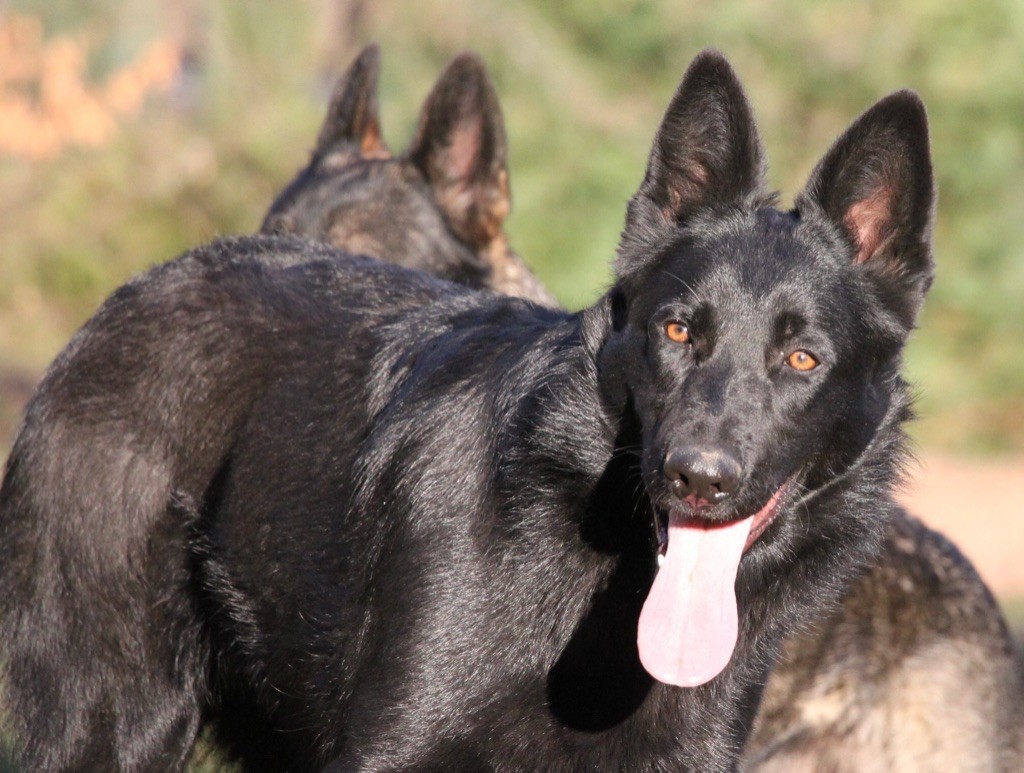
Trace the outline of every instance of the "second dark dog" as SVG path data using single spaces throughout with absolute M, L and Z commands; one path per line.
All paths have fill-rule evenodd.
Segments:
M 743 769 L 783 773 L 828 771 L 855 773 L 866 771 L 1016 771 L 1024 769 L 1024 686 L 1019 653 L 997 603 L 972 566 L 947 539 L 901 511 L 888 529 L 883 556 L 846 596 L 839 611 L 788 637 L 767 686 L 755 731 L 746 751 Z
M 471 53 L 456 58 L 441 76 L 423 106 L 416 135 L 405 154 L 394 158 L 382 138 L 377 105 L 377 84 L 380 62 L 378 47 L 370 46 L 362 52 L 337 85 L 310 161 L 272 205 L 261 228 L 264 233 L 295 234 L 324 241 L 352 253 L 369 255 L 400 265 L 426 270 L 434 275 L 470 286 L 484 288 L 554 306 L 554 299 L 511 248 L 502 227 L 511 205 L 504 124 L 497 96 L 481 61 Z

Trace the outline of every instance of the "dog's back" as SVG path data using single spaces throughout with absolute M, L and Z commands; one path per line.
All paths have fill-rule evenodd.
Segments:
M 220 466 L 254 399 L 298 352 L 287 340 L 314 342 L 327 334 L 353 341 L 348 377 L 354 383 L 367 383 L 370 364 L 361 356 L 353 330 L 324 329 L 316 294 L 290 292 L 288 271 L 320 272 L 323 287 L 350 294 L 352 311 L 329 319 L 359 321 L 360 301 L 379 304 L 382 299 L 364 291 L 381 264 L 368 258 L 356 262 L 359 273 L 341 277 L 332 252 L 290 239 L 266 239 L 216 244 L 161 267 L 117 290 L 51 366 L 28 408 L 0 490 L 0 560 L 7 590 L 0 599 L 0 649 L 8 682 L 6 691 L 22 759 L 39 770 L 101 769 L 116 760 L 123 769 L 176 769 L 185 763 L 201 720 L 201 706 L 209 701 L 207 646 L 188 599 L 192 585 L 190 536 L 204 505 L 204 492 Z M 404 298 L 430 296 L 446 284 L 410 272 L 408 286 L 388 285 L 389 307 L 401 310 Z M 96 695 L 120 694 L 126 701 L 112 706 Z M 352 411 L 366 411 L 363 395 L 353 395 Z M 45 512 L 67 514 L 59 518 L 28 516 Z

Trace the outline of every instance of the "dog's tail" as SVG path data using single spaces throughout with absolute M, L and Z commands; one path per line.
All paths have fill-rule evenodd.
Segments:
M 196 599 L 189 544 L 202 512 L 206 491 L 227 462 L 234 436 L 268 376 L 274 315 L 251 294 L 265 292 L 272 283 L 251 281 L 261 261 L 238 261 L 237 256 L 274 251 L 274 242 L 234 240 L 199 250 L 127 284 L 111 296 L 51 366 L 29 406 L 0 490 L 0 661 L 5 677 L 4 704 L 15 739 L 15 755 L 26 769 L 178 769 L 184 765 L 199 729 L 208 690 L 209 656 Z M 300 258 L 298 248 L 291 257 L 274 257 L 275 266 Z

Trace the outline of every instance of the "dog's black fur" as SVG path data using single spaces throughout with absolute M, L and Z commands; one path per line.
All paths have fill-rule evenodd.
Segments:
M 736 765 L 776 643 L 787 628 L 824 610 L 875 552 L 893 508 L 888 489 L 901 463 L 908 398 L 899 374 L 900 352 L 932 276 L 929 241 L 933 193 L 924 108 L 912 93 L 895 93 L 862 116 L 825 156 L 792 212 L 777 212 L 763 188 L 761 152 L 747 102 L 727 62 L 710 52 L 691 65 L 656 137 L 645 179 L 630 204 L 613 290 L 578 316 L 459 288 L 423 275 L 281 237 L 223 241 L 154 270 L 115 293 L 54 363 L 29 407 L 0 492 L 0 616 L 10 698 L 24 762 L 32 768 L 181 766 L 205 712 L 219 713 L 225 733 L 253 766 L 312 768 L 339 754 L 341 769 L 474 768 L 728 769 Z M 686 690 L 656 683 L 641 669 L 636 650 L 637 617 L 654 573 L 657 519 L 688 506 L 674 497 L 661 461 L 681 445 L 729 450 L 743 471 L 732 497 L 698 512 L 706 522 L 726 522 L 756 512 L 781 485 L 789 492 L 775 521 L 743 558 L 737 581 L 741 631 L 731 664 L 709 684 Z M 691 344 L 669 343 L 662 325 L 676 318 L 688 324 Z M 787 367 L 787 355 L 807 349 L 821 364 L 805 373 Z
M 552 306 L 555 300 L 512 249 L 501 227 L 511 208 L 505 128 L 498 99 L 481 59 L 469 52 L 455 58 L 439 78 L 422 109 L 416 134 L 407 152 L 395 158 L 382 139 L 376 96 L 381 53 L 375 44 L 364 49 L 337 84 L 310 160 L 272 204 L 262 224 L 263 233 L 299 235 L 325 242 L 352 253 L 365 254 L 474 287 L 489 289 Z

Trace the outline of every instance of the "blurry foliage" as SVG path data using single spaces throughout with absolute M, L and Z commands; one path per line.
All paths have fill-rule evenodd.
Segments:
M 100 146 L 116 133 L 118 118 L 136 113 L 149 92 L 166 89 L 178 74 L 179 55 L 174 46 L 158 41 L 136 60 L 121 68 L 98 87 L 91 87 L 85 82 L 84 73 L 89 46 L 83 36 L 62 35 L 44 43 L 41 23 L 37 17 L 10 14 L 0 20 L 0 129 L 0 153 L 32 159 L 53 159 L 69 144 Z
M 274 194 L 307 159 L 332 82 L 363 43 L 378 39 L 383 47 L 382 105 L 386 137 L 396 151 L 405 146 L 427 89 L 453 54 L 470 47 L 482 52 L 498 86 L 509 130 L 514 207 L 509 226 L 513 243 L 569 306 L 585 305 L 605 286 L 626 200 L 640 181 L 651 137 L 683 70 L 696 51 L 711 44 L 727 53 L 748 88 L 771 160 L 771 179 L 789 202 L 833 139 L 857 114 L 890 91 L 907 86 L 920 92 L 929 108 L 940 199 L 936 238 L 938 277 L 908 359 L 924 419 L 914 427 L 922 442 L 948 450 L 1024 452 L 1024 87 L 1024 5 L 1015 0 L 845 2 L 792 0 L 562 0 L 418 2 L 334 0 L 234 2 L 226 0 L 39 0 L 8 3 L 9 16 L 42 25 L 34 51 L 72 40 L 76 57 L 66 69 L 112 121 L 95 148 L 65 139 L 55 159 L 15 156 L 1 140 L 12 114 L 0 105 L 0 176 L 0 371 L 37 374 L 106 293 L 132 273 L 220 234 L 253 231 Z M 103 96 L 121 74 L 142 71 L 153 51 L 164 51 L 165 68 L 137 87 L 131 109 L 113 109 Z M 16 82 L 20 103 L 47 115 L 41 80 Z M 0 66 L 0 99 L 8 99 L 15 76 Z M 14 50 L 2 42 L 0 64 Z

